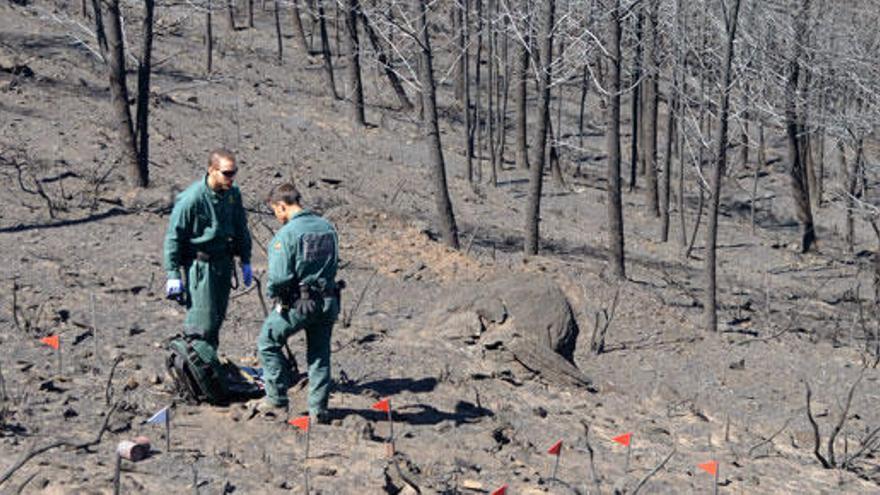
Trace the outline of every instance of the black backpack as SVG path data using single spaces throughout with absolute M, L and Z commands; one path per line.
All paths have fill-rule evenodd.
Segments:
M 213 347 L 201 339 L 189 336 L 177 336 L 168 343 L 169 354 L 166 365 L 173 380 L 176 393 L 187 402 L 197 404 L 203 402 L 216 405 L 224 405 L 235 400 L 246 400 L 263 396 L 263 390 L 256 382 L 232 363 L 218 358 Z

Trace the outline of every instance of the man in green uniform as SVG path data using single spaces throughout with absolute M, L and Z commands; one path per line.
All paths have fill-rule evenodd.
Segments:
M 166 297 L 183 301 L 188 308 L 183 331 L 188 335 L 199 336 L 216 350 L 219 343 L 219 329 L 225 317 L 234 269 L 234 255 L 240 258 L 244 286 L 250 286 L 253 278 L 250 262 L 251 254 L 251 239 L 239 189 L 233 182 L 238 169 L 233 155 L 225 150 L 215 150 L 210 155 L 207 174 L 191 185 L 177 197 L 166 233 L 164 245 L 164 264 L 167 274 Z M 186 274 L 185 283 L 181 278 L 181 269 Z
M 267 294 L 276 301 L 275 307 L 265 320 L 258 339 L 258 353 L 263 369 L 266 396 L 258 406 L 262 412 L 285 413 L 288 406 L 287 391 L 292 381 L 289 361 L 281 351 L 287 339 L 302 328 L 306 331 L 309 386 L 308 408 L 312 420 L 322 424 L 328 421 L 327 408 L 330 389 L 330 348 L 332 329 L 339 312 L 339 293 L 335 278 L 338 264 L 338 238 L 334 226 L 322 217 L 302 207 L 300 194 L 292 183 L 277 185 L 270 193 L 267 200 L 277 219 L 284 224 L 268 245 L 268 271 Z

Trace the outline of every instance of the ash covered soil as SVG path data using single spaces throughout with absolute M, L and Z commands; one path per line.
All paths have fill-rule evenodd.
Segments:
M 0 321 L 0 476 L 28 453 L 57 441 L 90 442 L 107 422 L 99 443 L 87 448 L 59 447 L 35 456 L 0 483 L 2 493 L 101 493 L 111 491 L 115 444 L 143 433 L 154 441 L 151 458 L 122 466 L 123 493 L 206 493 L 301 493 L 306 463 L 313 493 L 487 493 L 506 482 L 512 493 L 593 493 L 632 490 L 674 449 L 674 455 L 641 489 L 642 493 L 708 493 L 713 480 L 695 466 L 712 458 L 720 461 L 720 493 L 878 493 L 878 459 L 860 456 L 848 470 L 823 469 L 813 454 L 813 432 L 805 412 L 805 379 L 813 390 L 812 406 L 824 443 L 841 414 L 850 386 L 862 375 L 835 446 L 839 459 L 858 451 L 862 437 L 880 425 L 877 369 L 867 368 L 863 327 L 876 328 L 867 256 L 845 256 L 835 232 L 842 215 L 831 205 L 818 212 L 821 253 L 801 256 L 788 246 L 797 236 L 792 223 L 781 162 L 768 168 L 760 190 L 775 197 L 759 215 L 757 232 L 749 232 L 747 214 L 731 206 L 722 214 L 719 266 L 722 332 L 710 335 L 701 330 L 702 235 L 688 260 L 675 242 L 657 243 L 658 222 L 644 212 L 641 192 L 624 196 L 629 280 L 621 285 L 606 278 L 603 138 L 598 100 L 591 94 L 588 157 L 578 171 L 566 163 L 567 188 L 548 181 L 542 207 L 542 255 L 525 259 L 521 254 L 526 174 L 505 163 L 497 186 L 470 187 L 464 175 L 460 124 L 447 118 L 441 123 L 452 197 L 464 247 L 457 253 L 436 242 L 427 153 L 416 117 L 393 110 L 393 97 L 372 65 L 365 71 L 368 129 L 351 126 L 344 103 L 326 96 L 318 58 L 296 54 L 288 37 L 284 65 L 275 64 L 271 12 L 257 11 L 257 28 L 230 32 L 218 21 L 214 73 L 205 77 L 200 19 L 181 6 L 166 10 L 155 45 L 151 124 L 151 187 L 131 191 L 120 169 L 103 66 L 76 40 L 77 5 L 53 2 L 0 6 L 0 247 L 3 262 Z M 304 191 L 305 202 L 335 222 L 341 235 L 342 278 L 348 281 L 342 321 L 333 329 L 333 423 L 312 428 L 308 463 L 304 461 L 304 437 L 283 423 L 252 418 L 243 403 L 224 407 L 173 404 L 172 450 L 165 452 L 163 430 L 143 421 L 174 401 L 164 374 L 164 343 L 181 326 L 183 311 L 164 299 L 161 245 L 173 195 L 202 174 L 208 151 L 221 145 L 236 151 L 254 244 L 254 267 L 259 277 L 266 271 L 265 246 L 277 225 L 260 199 L 273 183 L 293 177 Z M 524 365 L 500 340 L 480 338 L 494 323 L 457 305 L 459 293 L 504 277 L 552 279 L 563 291 L 580 329 L 572 359 L 593 385 L 581 388 Z M 221 352 L 239 364 L 253 364 L 262 311 L 254 291 L 235 290 L 221 335 Z M 386 455 L 387 422 L 369 406 L 383 396 L 393 400 L 397 455 Z M 725 205 L 747 202 L 751 171 L 739 169 L 727 179 Z M 604 354 L 591 354 L 590 341 L 599 313 L 613 311 Z M 64 368 L 38 339 L 55 333 L 61 336 Z M 456 113 L 449 83 L 440 87 L 441 115 Z M 561 438 L 564 442 L 556 480 L 550 480 L 554 459 L 545 450 Z M 631 457 L 610 439 L 628 431 L 634 433 Z M 305 389 L 291 389 L 293 414 L 305 409 Z M 302 335 L 289 341 L 302 367 L 305 360 Z M 869 232 L 860 224 L 860 249 L 869 247 Z M 694 207 L 687 212 L 688 229 L 694 223 Z M 31 72 L 5 69 L 25 64 Z

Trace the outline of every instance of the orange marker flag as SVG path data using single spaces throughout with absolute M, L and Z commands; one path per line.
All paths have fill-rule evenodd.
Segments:
M 548 449 L 547 452 L 549 454 L 559 456 L 560 454 L 563 442 L 562 440 L 559 440 Z
M 385 412 L 390 412 L 390 402 L 388 398 L 386 398 L 374 403 L 371 407 L 372 409 Z
M 490 495 L 506 495 L 507 490 L 508 486 L 509 485 L 505 484 L 500 487 L 491 493 Z
M 40 342 L 45 344 L 51 347 L 55 350 L 58 350 L 60 346 L 60 339 L 58 335 L 52 335 L 52 336 L 41 338 Z
M 625 446 L 629 446 L 631 442 L 632 433 L 630 432 L 613 438 L 612 440 L 615 442 Z
M 718 469 L 718 462 L 713 460 L 704 463 L 698 464 L 699 468 L 712 475 L 717 475 Z
M 293 418 L 288 420 L 288 423 L 293 426 L 296 427 L 305 432 L 309 431 L 309 416 L 300 416 L 302 417 Z

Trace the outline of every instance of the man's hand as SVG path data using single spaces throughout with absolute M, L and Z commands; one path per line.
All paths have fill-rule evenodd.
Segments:
M 308 299 L 303 299 L 301 298 L 296 301 L 293 306 L 298 315 L 302 317 L 306 317 L 307 316 L 315 311 L 315 301 Z
M 311 298 L 311 294 L 308 285 L 303 284 L 299 285 L 300 297 L 295 301 L 293 306 L 295 310 L 300 317 L 306 317 L 315 311 L 315 301 Z
M 251 265 L 248 263 L 242 265 L 241 270 L 242 268 L 243 282 L 245 287 L 249 287 L 253 282 L 253 274 Z
M 166 298 L 171 299 L 177 298 L 182 294 L 183 290 L 183 284 L 182 280 L 178 279 L 169 279 L 166 284 Z

